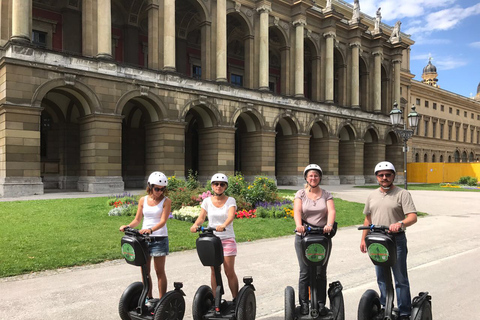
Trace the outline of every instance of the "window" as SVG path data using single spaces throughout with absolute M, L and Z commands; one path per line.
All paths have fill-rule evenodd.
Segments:
M 474 143 L 474 130 L 472 127 L 470 137 L 470 142 L 473 143 Z
M 471 119 L 474 119 L 474 115 L 475 114 L 471 113 Z
M 428 135 L 428 125 L 429 121 L 427 120 L 425 120 L 424 123 L 424 136 L 427 137 Z
M 436 110 L 437 108 L 437 103 L 433 103 L 433 109 Z
M 49 33 L 36 30 L 33 30 L 32 33 L 32 42 L 33 44 L 43 48 L 46 48 L 47 46 L 47 36 L 48 34 Z
M 275 82 L 269 82 L 269 89 L 271 92 L 275 92 Z
M 477 115 L 477 120 L 480 120 L 480 115 Z
M 464 111 L 464 117 L 467 117 L 467 111 Z
M 460 110 L 458 109 L 456 109 L 456 115 L 458 116 L 460 114 Z
M 444 105 L 441 105 L 440 108 L 443 113 L 444 110 Z
M 443 139 L 444 137 L 444 125 L 442 122 L 440 125 L 440 139 Z
M 233 85 L 239 86 L 243 86 L 243 76 L 235 74 L 231 74 L 230 79 L 230 83 Z
M 452 114 L 452 109 L 453 111 L 452 107 L 449 107 L 449 113 Z
M 455 131 L 456 137 L 456 141 L 459 141 L 459 126 L 456 126 L 456 133 Z
M 416 98 L 416 105 L 420 105 L 420 99 L 418 98 Z
M 435 122 L 433 122 L 432 125 L 432 132 L 433 130 L 432 135 L 433 136 L 431 137 L 436 138 L 436 127 L 437 123 Z
M 452 140 L 452 125 L 449 125 L 448 132 L 448 140 Z
M 466 142 L 467 140 L 467 128 L 464 128 L 463 133 L 463 142 Z
M 192 67 L 192 77 L 196 79 L 201 79 L 201 74 L 202 74 L 201 70 L 202 71 L 200 66 L 194 65 Z
M 425 107 L 428 108 L 429 106 L 429 101 L 425 100 Z

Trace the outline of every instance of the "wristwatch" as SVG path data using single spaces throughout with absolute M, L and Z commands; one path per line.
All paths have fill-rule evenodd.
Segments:
M 403 221 L 399 221 L 397 222 L 401 224 L 401 229 L 405 228 L 404 227 L 404 222 Z

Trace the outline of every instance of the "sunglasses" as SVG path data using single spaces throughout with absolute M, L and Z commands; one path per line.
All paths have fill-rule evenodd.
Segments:
M 160 187 L 162 188 L 158 187 L 154 187 L 153 190 L 156 192 L 162 191 L 162 192 L 167 188 L 165 187 Z
M 389 178 L 393 175 L 390 173 L 386 173 L 388 174 L 377 174 L 377 177 L 384 177 Z
M 222 183 L 217 182 L 213 183 L 214 186 L 218 186 L 225 187 L 226 185 L 226 183 L 220 182 Z

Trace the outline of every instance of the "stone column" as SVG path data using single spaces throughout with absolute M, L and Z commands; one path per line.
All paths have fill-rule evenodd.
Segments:
M 360 48 L 361 44 L 359 42 L 355 42 L 350 44 L 351 50 L 352 63 L 351 76 L 351 107 L 355 108 L 359 108 L 360 104 L 359 99 L 360 81 L 359 68 L 359 58 Z
M 97 0 L 97 13 L 98 35 L 97 43 L 98 49 L 97 58 L 112 59 L 112 52 L 111 15 L 111 0 Z
M 169 0 L 163 0 L 163 24 L 164 22 L 163 35 L 164 39 L 163 41 L 164 57 L 164 61 L 163 70 L 170 71 L 176 71 L 175 55 L 176 57 L 175 50 L 176 45 L 175 40 L 175 1 Z
M 326 39 L 326 47 L 325 70 L 325 101 L 332 103 L 334 100 L 334 50 L 335 32 L 329 32 L 324 34 L 324 36 Z
M 227 67 L 227 38 L 226 31 L 227 26 L 226 19 L 226 0 L 217 0 L 216 28 L 216 81 L 221 82 L 227 82 L 226 65 Z
M 260 12 L 260 39 L 259 44 L 260 48 L 259 65 L 259 89 L 269 91 L 269 58 L 268 54 L 269 48 L 269 27 L 268 22 L 269 16 L 269 12 L 271 12 L 271 7 L 265 4 L 258 8 L 257 7 L 257 11 Z
M 303 19 L 299 19 L 293 22 L 293 24 L 295 27 L 295 90 L 295 97 L 304 97 L 304 29 L 306 25 L 306 21 Z
M 309 161 L 309 144 L 310 138 L 308 135 L 299 134 L 295 135 L 283 136 L 277 138 L 278 145 L 276 146 L 277 150 L 289 150 L 277 155 L 277 180 L 279 185 L 285 185 L 300 186 L 304 184 L 303 169 Z
M 400 103 L 401 96 L 400 92 L 401 76 L 401 64 L 402 60 L 400 59 L 396 59 L 391 62 L 393 62 L 394 70 L 394 91 L 393 89 L 394 95 L 394 101 L 397 101 L 397 103 Z
M 173 176 L 181 177 L 185 175 L 185 154 L 186 150 L 184 150 L 185 140 L 185 122 L 176 122 L 158 121 L 150 124 L 146 126 L 146 150 L 148 150 L 146 158 L 146 174 L 155 171 L 160 171 L 164 173 L 168 176 Z
M 13 105 L 0 106 L 0 197 L 13 197 L 39 194 L 43 194 L 44 190 L 41 175 L 40 142 L 40 121 L 41 109 L 28 107 L 24 105 L 19 106 Z
M 31 14 L 32 6 L 32 0 L 12 0 L 12 34 L 10 39 L 13 41 L 24 42 L 30 42 L 31 36 L 31 24 L 32 18 Z M 7 15 L 3 16 L 6 17 Z
M 95 8 L 93 0 L 83 0 L 82 3 L 82 55 L 91 57 L 95 55 L 96 44 L 97 34 L 96 30 L 97 28 L 97 21 L 96 17 L 97 11 Z
M 209 180 L 213 174 L 217 172 L 221 172 L 227 175 L 234 173 L 235 159 L 235 128 L 223 127 L 217 127 L 213 128 L 208 128 L 199 130 L 199 150 L 202 150 L 199 154 L 199 180 Z
M 80 177 L 78 181 L 78 190 L 96 193 L 111 193 L 120 192 L 124 190 L 124 184 L 122 178 L 121 168 L 122 162 L 122 117 L 115 115 L 88 115 L 80 120 Z
M 382 55 L 383 55 L 381 51 L 375 51 L 377 52 L 373 52 L 374 60 L 374 74 L 373 97 L 373 105 L 374 109 L 373 112 L 378 113 L 380 113 L 382 109 L 381 102 L 381 67 Z
M 146 10 L 148 14 L 148 61 L 147 65 L 149 69 L 159 70 L 159 27 L 158 29 L 159 21 L 159 6 L 155 0 L 151 0 L 147 6 Z

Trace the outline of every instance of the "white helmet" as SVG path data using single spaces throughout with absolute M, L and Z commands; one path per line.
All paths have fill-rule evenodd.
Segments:
M 376 175 L 378 171 L 386 170 L 390 170 L 394 172 L 395 175 L 396 173 L 396 171 L 394 166 L 391 162 L 385 161 L 381 161 L 383 162 L 379 162 L 375 167 L 374 174 Z
M 213 175 L 211 179 L 211 183 L 216 182 L 225 182 L 228 186 L 228 178 L 225 174 L 219 173 L 217 173 Z
M 315 170 L 319 172 L 320 176 L 324 175 L 322 170 L 321 167 L 316 164 L 310 164 L 306 166 L 303 173 L 305 179 L 306 179 L 306 175 L 308 171 L 313 170 Z
M 168 180 L 165 174 L 161 173 L 163 172 L 156 171 L 156 172 L 151 173 L 148 179 L 148 184 L 149 186 L 153 185 L 162 186 L 167 186 L 168 184 Z

